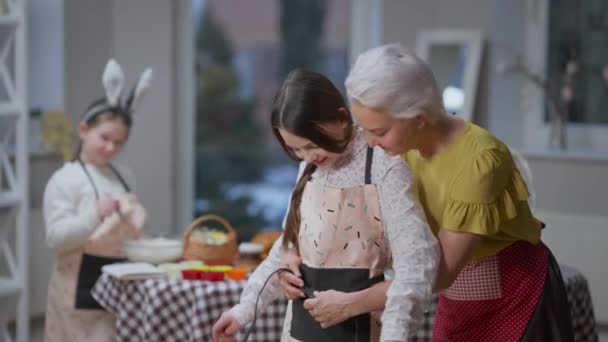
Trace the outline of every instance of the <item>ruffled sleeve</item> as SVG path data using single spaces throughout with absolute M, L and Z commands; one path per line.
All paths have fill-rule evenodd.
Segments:
M 528 201 L 529 193 L 527 187 L 515 165 L 510 153 L 506 147 L 498 147 L 480 151 L 470 164 L 460 171 L 451 187 L 443 219 L 443 228 L 456 231 L 472 233 L 480 235 L 489 236 L 498 234 L 504 224 L 518 215 L 519 208 Z

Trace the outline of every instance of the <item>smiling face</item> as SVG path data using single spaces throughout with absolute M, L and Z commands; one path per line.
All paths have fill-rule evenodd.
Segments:
M 79 127 L 79 135 L 81 142 L 81 150 L 80 157 L 85 161 L 98 166 L 102 166 L 106 165 L 110 162 L 119 154 L 127 140 L 129 133 L 129 129 L 122 119 L 118 118 L 102 119 L 94 124 L 81 123 Z
M 380 146 L 388 155 L 397 155 L 402 154 L 419 147 L 421 139 L 421 126 L 424 125 L 422 117 L 418 116 L 410 119 L 398 119 L 381 110 L 373 109 L 363 106 L 354 101 L 351 107 L 358 124 L 365 130 L 367 142 L 371 146 Z
M 320 147 L 315 143 L 307 138 L 301 137 L 289 132 L 283 128 L 279 128 L 278 131 L 284 142 L 284 145 L 298 158 L 308 163 L 314 164 L 320 168 L 331 168 L 336 162 L 341 154 L 328 151 Z M 325 128 L 325 129 L 329 134 L 338 136 L 343 134 L 344 128 L 337 125 L 331 125 Z
M 348 111 L 343 97 L 331 81 L 321 74 L 303 69 L 296 69 L 289 74 L 275 98 L 271 115 L 271 126 L 277 139 L 287 154 L 294 160 L 303 160 L 318 167 L 324 168 L 333 166 L 352 138 L 353 134 L 353 126 L 352 119 Z

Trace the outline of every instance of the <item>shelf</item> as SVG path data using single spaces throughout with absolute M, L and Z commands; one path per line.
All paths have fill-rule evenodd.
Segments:
M 578 150 L 571 149 L 563 151 L 547 149 L 543 150 L 539 149 L 524 149 L 519 151 L 522 155 L 528 159 L 557 160 L 561 161 L 584 162 L 599 162 L 604 163 L 608 162 L 608 153 L 604 151 Z
M 5 103 L 0 103 L 0 116 L 17 116 L 20 114 L 20 110 L 18 106 L 12 103 L 8 103 L 4 102 Z
M 15 26 L 19 25 L 19 21 L 15 16 L 8 14 L 10 15 L 0 15 L 0 26 Z
M 19 282 L 17 280 L 6 277 L 0 277 L 0 297 L 10 296 L 12 295 L 19 294 L 21 291 L 21 286 Z
M 0 208 L 12 207 L 20 203 L 20 196 L 15 193 L 16 192 L 10 192 L 6 191 L 4 192 L 0 192 Z
M 28 16 L 27 0 L 13 0 L 7 1 L 1 0 L 3 5 L 4 12 L 0 17 L 0 30 L 3 34 L 0 38 L 0 44 L 4 49 L 2 58 L 10 63 L 3 65 L 3 77 L 10 77 L 9 83 L 2 90 L 3 97 L 0 101 L 0 145 L 3 159 L 10 158 L 10 150 L 26 151 L 29 132 L 27 125 L 17 125 L 27 123 L 29 114 L 26 102 L 27 96 L 28 42 L 26 32 Z M 0 336 L 7 331 L 7 323 L 10 319 L 15 322 L 15 331 L 11 340 L 18 341 L 29 341 L 29 310 L 28 299 L 30 295 L 28 291 L 28 230 L 26 210 L 29 206 L 27 193 L 29 189 L 27 172 L 20 174 L 14 171 L 15 175 L 2 175 L 2 187 L 0 193 L 0 208 L 8 208 L 13 207 L 22 209 L 15 215 L 14 224 L 8 225 L 14 235 L 14 239 L 4 240 L 11 235 L 2 234 L 0 241 L 4 249 L 8 248 L 11 255 L 9 274 L 6 273 L 8 267 L 0 267 L 0 297 L 12 298 L 11 303 L 15 302 L 14 309 L 6 310 L 2 310 L 0 324 Z M 19 158 L 16 162 L 24 171 L 28 170 L 29 158 Z M 17 188 L 6 186 L 13 183 Z

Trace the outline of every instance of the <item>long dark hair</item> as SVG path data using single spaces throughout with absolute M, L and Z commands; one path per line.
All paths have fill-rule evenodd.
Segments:
M 287 154 L 293 159 L 297 161 L 301 160 L 285 142 L 279 132 L 281 128 L 297 136 L 308 139 L 324 150 L 335 153 L 342 153 L 352 138 L 353 126 L 352 118 L 346 108 L 346 104 L 340 92 L 329 79 L 318 73 L 303 69 L 296 69 L 289 73 L 276 96 L 273 105 L 271 115 L 271 126 L 276 137 Z M 283 240 L 283 246 L 286 250 L 290 243 L 298 250 L 298 237 L 301 219 L 300 214 L 300 205 L 304 188 L 315 170 L 316 165 L 308 163 L 305 168 L 293 191 L 289 211 L 287 216 Z M 344 136 L 341 140 L 333 136 L 323 129 L 322 125 L 346 121 L 347 125 Z
M 121 120 L 127 128 L 129 133 L 132 126 L 132 118 L 130 114 L 123 111 L 118 108 L 109 106 L 105 98 L 101 98 L 92 102 L 85 111 L 85 118 L 84 121 L 90 129 L 107 120 Z M 80 158 L 80 154 L 82 150 L 82 142 L 79 138 L 75 153 L 73 157 L 72 161 L 76 161 Z M 96 107 L 102 108 L 98 113 L 88 116 L 86 114 Z M 104 106 L 108 108 L 104 110 Z

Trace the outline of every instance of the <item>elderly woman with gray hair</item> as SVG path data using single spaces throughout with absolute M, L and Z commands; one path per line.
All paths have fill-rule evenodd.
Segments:
M 528 188 L 507 146 L 487 131 L 446 112 L 433 74 L 427 64 L 396 43 L 372 49 L 360 55 L 345 82 L 352 111 L 370 146 L 379 146 L 391 155 L 401 155 L 412 170 L 420 199 L 433 233 L 437 236 L 442 252 L 439 271 L 434 287 L 439 299 L 432 341 L 573 341 L 573 334 L 563 281 L 556 260 L 541 239 L 542 222 L 535 218 L 530 209 Z M 325 296 L 323 302 L 312 308 L 319 317 L 333 317 L 331 310 L 344 309 L 353 315 L 381 309 L 386 299 L 387 281 L 365 290 L 347 294 L 353 298 L 351 307 L 344 308 L 344 304 L 334 303 Z M 298 282 L 286 273 L 280 280 L 288 295 L 295 296 Z

